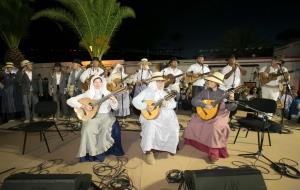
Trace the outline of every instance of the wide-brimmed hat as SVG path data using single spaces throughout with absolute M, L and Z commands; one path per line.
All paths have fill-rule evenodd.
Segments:
M 223 84 L 224 79 L 224 75 L 222 73 L 218 72 L 215 72 L 210 75 L 206 77 L 205 76 L 205 80 L 208 80 L 214 82 L 218 84 Z
M 142 58 L 140 62 L 139 61 L 140 66 L 142 64 L 146 64 L 151 65 L 152 63 L 147 60 L 149 59 L 145 58 Z
M 28 60 L 23 60 L 20 64 L 21 67 L 24 67 L 28 64 L 32 64 L 32 62 Z
M 164 81 L 165 79 L 164 80 L 163 76 L 161 72 L 155 72 L 152 74 L 151 81 Z
M 5 66 L 3 67 L 8 68 L 15 68 L 14 63 L 10 62 L 6 62 Z

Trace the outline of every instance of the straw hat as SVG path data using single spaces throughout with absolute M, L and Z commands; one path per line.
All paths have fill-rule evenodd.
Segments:
M 6 62 L 5 66 L 3 67 L 8 68 L 15 68 L 14 63 L 10 62 Z
M 164 80 L 163 76 L 161 72 L 155 72 L 152 74 L 151 81 L 165 81 L 165 78 Z
M 145 58 L 142 58 L 140 62 L 139 63 L 140 65 L 143 64 L 151 65 L 152 63 L 147 60 L 149 59 Z
M 32 65 L 32 62 L 28 60 L 23 60 L 20 64 L 21 67 L 25 67 L 26 65 L 31 63 Z
M 205 80 L 212 81 L 218 84 L 223 84 L 224 79 L 224 75 L 222 73 L 218 72 L 215 72 L 210 75 L 206 77 L 205 76 Z

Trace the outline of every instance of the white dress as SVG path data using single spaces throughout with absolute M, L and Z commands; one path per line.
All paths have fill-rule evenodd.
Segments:
M 140 144 L 143 152 L 151 151 L 152 149 L 156 150 L 165 151 L 175 154 L 177 149 L 177 147 L 179 140 L 179 125 L 177 117 L 173 109 L 176 107 L 176 103 L 174 99 L 170 99 L 164 107 L 161 108 L 159 116 L 155 119 L 151 120 L 146 119 L 141 115 L 139 119 L 141 123 L 142 127 L 141 135 L 142 139 Z M 142 101 L 147 100 L 152 100 L 156 101 L 164 97 L 167 93 L 161 90 L 161 91 L 151 88 L 154 85 L 150 84 L 156 82 L 151 82 L 148 87 L 137 96 L 133 99 L 132 103 L 137 109 L 142 110 L 146 109 L 146 104 Z
M 116 99 L 118 100 L 119 108 L 116 112 L 116 115 L 119 116 L 124 117 L 130 115 L 130 103 L 129 90 L 125 90 L 124 92 L 115 95 Z M 122 79 L 126 78 L 128 75 L 124 73 L 124 68 L 122 65 L 118 64 L 117 64 L 113 70 L 108 78 L 108 81 L 111 82 L 115 79 L 117 78 Z M 127 85 L 124 80 L 123 83 L 125 87 Z
M 111 136 L 112 126 L 116 120 L 112 113 L 111 114 L 111 109 L 116 110 L 118 109 L 118 102 L 113 102 L 109 99 L 104 102 L 101 105 L 96 116 L 92 119 L 83 122 L 83 125 L 81 131 L 81 140 L 79 149 L 77 157 L 84 157 L 87 153 L 91 156 L 95 156 L 103 153 L 113 146 L 114 140 Z M 91 83 L 89 90 L 84 93 L 77 96 L 71 98 L 66 101 L 68 105 L 74 108 L 80 108 L 81 104 L 77 101 L 82 98 L 89 98 L 97 100 L 111 93 L 106 89 L 106 82 L 103 82 L 105 87 L 102 87 L 101 90 L 95 90 Z M 100 78 L 104 81 L 106 79 Z M 95 78 L 94 76 L 91 81 Z

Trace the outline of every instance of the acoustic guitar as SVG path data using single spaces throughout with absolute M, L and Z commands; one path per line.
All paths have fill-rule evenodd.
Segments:
M 193 71 L 189 72 L 188 72 L 186 77 L 185 78 L 187 79 L 185 79 L 188 84 L 193 84 L 195 82 L 199 79 L 205 76 L 206 75 L 210 74 L 212 72 L 206 72 L 201 74 L 197 74 L 197 76 L 193 76 Z
M 165 88 L 166 88 L 170 85 L 175 83 L 176 82 L 176 78 L 183 76 L 185 73 L 181 73 L 183 74 L 175 75 L 175 76 L 172 74 L 165 75 L 163 76 L 165 79 Z
M 124 84 L 125 80 L 126 80 L 134 74 L 128 74 L 127 76 L 121 79 L 119 78 L 115 78 L 112 82 L 107 84 L 107 89 L 110 91 L 115 91 L 119 89 L 124 87 Z
M 231 90 L 226 91 L 225 94 L 216 100 L 207 99 L 200 101 L 203 102 L 205 104 L 211 105 L 212 107 L 211 109 L 203 108 L 199 106 L 200 107 L 196 107 L 196 110 L 198 115 L 201 119 L 206 121 L 209 120 L 213 119 L 217 114 L 219 110 L 220 104 L 223 100 L 223 99 L 227 98 L 230 92 L 234 93 L 239 92 L 246 87 L 243 86 L 245 85 L 241 85 L 236 88 Z
M 163 101 L 167 101 L 173 98 L 177 95 L 177 91 L 170 91 L 165 97 L 161 99 L 156 102 L 155 102 L 152 100 L 144 100 L 143 103 L 144 101 L 147 105 L 148 106 L 153 106 L 154 108 L 150 112 L 146 110 L 147 109 L 141 111 L 141 113 L 145 119 L 150 120 L 152 120 L 158 117 L 160 112 L 160 109 L 162 105 Z
M 127 88 L 126 87 L 122 88 L 117 90 L 118 91 L 113 92 L 110 94 L 98 100 L 96 100 L 88 98 L 82 98 L 77 101 L 83 105 L 90 105 L 92 108 L 93 109 L 89 111 L 81 108 L 74 108 L 74 110 L 78 118 L 83 121 L 86 121 L 90 119 L 94 118 L 98 111 L 102 103 L 109 99 L 110 97 L 120 93 L 126 90 Z
M 276 73 L 268 73 L 268 76 L 266 77 L 261 74 L 259 76 L 261 77 L 259 77 L 261 85 L 264 85 L 268 83 L 273 80 L 274 80 L 278 79 L 276 78 L 282 75 L 282 73 L 278 72 Z M 294 70 L 288 71 L 288 73 L 292 73 L 300 70 L 300 69 L 298 69 Z

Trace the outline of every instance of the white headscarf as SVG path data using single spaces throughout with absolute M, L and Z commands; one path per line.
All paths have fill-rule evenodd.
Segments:
M 123 65 L 119 64 L 115 65 L 115 66 L 110 75 L 108 78 L 108 82 L 110 82 L 114 80 L 116 78 L 124 78 L 128 76 L 129 75 L 125 74 Z
M 89 98 L 93 99 L 93 97 L 94 99 L 96 94 L 101 96 L 105 96 L 111 93 L 107 90 L 106 84 L 107 85 L 106 79 L 98 75 L 94 75 L 96 76 L 93 76 L 90 82 L 89 90 L 87 91 L 86 92 Z M 100 89 L 99 90 L 95 89 L 94 85 L 93 83 L 95 79 L 98 79 L 96 78 L 100 78 L 101 82 L 102 80 L 102 85 Z

